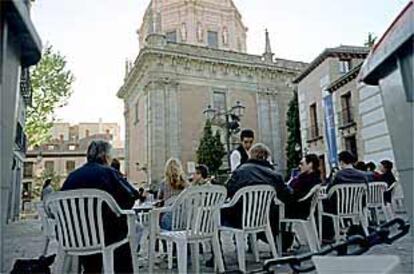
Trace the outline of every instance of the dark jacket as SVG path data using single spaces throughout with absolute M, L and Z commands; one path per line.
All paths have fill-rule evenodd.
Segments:
M 328 185 L 328 191 L 333 185 L 342 184 L 363 183 L 367 184 L 368 185 L 368 181 L 367 174 L 362 171 L 358 170 L 354 168 L 344 168 L 346 169 L 339 170 L 336 174 L 334 179 L 333 182 Z
M 383 174 L 379 173 L 374 173 L 373 177 L 373 181 L 377 181 L 386 182 L 388 187 L 390 187 L 395 181 L 396 183 L 396 179 L 392 172 L 388 172 Z M 392 190 L 388 191 L 385 191 L 384 194 L 384 201 L 387 203 L 391 203 L 392 201 Z
M 122 209 L 129 209 L 133 206 L 135 201 L 138 197 L 138 191 L 123 178 L 120 173 L 110 167 L 95 163 L 86 163 L 86 164 L 72 172 L 65 181 L 61 189 L 62 191 L 87 188 L 98 189 L 108 192 L 115 200 Z M 102 214 L 106 246 L 124 238 L 128 230 L 126 216 L 118 217 L 104 204 Z M 114 267 L 116 273 L 132 273 L 132 259 L 131 251 L 128 245 L 123 245 L 115 250 L 114 259 Z M 95 255 L 81 256 L 80 261 L 86 273 L 100 273 L 102 268 L 102 256 L 96 253 Z
M 320 174 L 315 172 L 303 174 L 301 174 L 290 182 L 289 187 L 293 190 L 293 194 L 291 198 L 285 204 L 285 216 L 288 218 L 294 218 L 305 219 L 310 215 L 311 198 L 306 200 L 307 201 L 298 202 L 301 198 L 305 197 L 314 186 L 322 183 L 321 181 Z
M 266 161 L 261 161 L 250 159 L 248 161 L 233 172 L 230 179 L 227 183 L 227 194 L 231 199 L 237 191 L 246 186 L 259 185 L 270 185 L 274 187 L 277 193 L 277 197 L 283 202 L 288 200 L 292 191 L 284 182 L 283 177 L 275 171 L 273 167 Z M 241 227 L 241 219 L 242 203 L 241 201 L 233 207 L 222 211 L 222 223 L 230 226 L 237 227 Z M 271 208 L 271 212 L 274 212 L 274 208 Z M 272 217 L 276 215 L 271 213 Z
M 241 157 L 240 163 L 239 167 L 240 166 L 247 162 L 249 158 L 249 157 L 246 151 L 242 145 L 239 145 L 237 149 L 236 150 L 240 153 Z

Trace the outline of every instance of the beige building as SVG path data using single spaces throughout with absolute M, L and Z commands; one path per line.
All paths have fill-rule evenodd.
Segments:
M 47 170 L 47 174 L 54 174 L 59 176 L 61 184 L 70 172 L 86 163 L 86 154 L 88 146 L 92 140 L 106 140 L 113 144 L 113 157 L 121 161 L 121 172 L 124 172 L 124 151 L 119 133 L 120 129 L 119 125 L 115 123 L 101 123 L 81 123 L 74 125 L 67 123 L 54 123 L 52 130 L 52 138 L 50 142 L 39 147 L 29 149 L 27 153 L 23 171 L 23 185 L 22 190 L 23 196 L 23 200 L 30 200 L 35 187 L 39 187 L 40 179 Z
M 178 157 L 186 168 L 196 161 L 196 152 L 205 122 L 203 111 L 209 105 L 218 110 L 228 109 L 239 101 L 246 109 L 241 121 L 241 127 L 253 128 L 256 132 L 256 140 L 267 144 L 273 152 L 274 160 L 279 170 L 285 172 L 285 154 L 286 132 L 285 126 L 287 106 L 293 95 L 293 87 L 290 82 L 306 67 L 305 63 L 292 61 L 273 57 L 268 35 L 266 37 L 265 53 L 261 55 L 245 54 L 246 28 L 242 25 L 241 17 L 232 1 L 214 1 L 210 0 L 190 1 L 178 0 L 176 1 L 152 1 L 146 11 L 140 31 L 141 49 L 133 65 L 128 65 L 124 83 L 118 92 L 118 97 L 124 100 L 126 128 L 126 172 L 132 181 L 148 181 L 156 184 L 162 179 L 165 161 L 171 156 Z M 186 39 L 178 38 L 184 23 L 186 27 Z M 175 31 L 178 39 L 171 39 L 170 31 Z
M 321 165 L 325 174 L 329 168 L 327 137 L 326 133 L 325 112 L 323 98 L 328 95 L 332 95 L 335 132 L 337 149 L 338 152 L 345 149 L 353 151 L 358 157 L 362 149 L 361 142 L 358 133 L 359 116 L 358 115 L 358 98 L 356 82 L 356 77 L 360 69 L 362 62 L 369 52 L 369 48 L 350 46 L 341 46 L 334 48 L 327 48 L 315 59 L 311 63 L 305 71 L 292 82 L 298 85 L 298 95 L 300 119 L 302 139 L 302 149 L 304 153 L 317 153 L 320 157 Z

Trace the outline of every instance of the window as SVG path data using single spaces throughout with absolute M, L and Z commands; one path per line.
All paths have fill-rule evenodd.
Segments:
M 345 144 L 345 148 L 346 150 L 351 152 L 357 159 L 358 157 L 357 144 L 355 135 L 347 137 L 344 138 Z
M 60 141 L 63 141 L 64 139 L 64 135 L 62 134 L 59 135 Z
M 314 104 L 310 105 L 310 139 L 313 139 L 319 136 L 319 131 L 317 121 L 317 107 L 316 103 L 312 103 Z
M 86 131 L 85 129 L 85 137 L 89 137 L 90 132 L 89 132 L 88 128 Z
M 33 162 L 26 162 L 24 163 L 23 178 L 32 178 L 33 176 Z
M 55 149 L 55 146 L 53 145 L 48 145 L 47 148 L 50 152 L 51 151 Z
M 137 101 L 135 105 L 135 123 L 138 123 L 139 121 L 139 102 Z
M 225 112 L 226 110 L 226 93 L 224 92 L 215 91 L 213 95 L 213 105 L 214 109 L 218 111 L 219 112 Z
M 348 60 L 340 60 L 339 63 L 339 69 L 340 73 L 345 73 L 349 72 L 349 71 L 351 68 L 351 60 L 347 59 Z
M 66 170 L 67 174 L 68 174 L 74 170 L 75 168 L 75 161 L 66 161 Z
M 166 36 L 167 41 L 172 42 L 177 42 L 177 31 L 170 31 L 172 32 L 168 32 L 167 31 Z
M 214 48 L 218 48 L 218 33 L 213 31 L 208 31 L 207 35 L 208 45 L 209 47 Z
M 45 165 L 44 166 L 46 171 L 53 172 L 54 172 L 54 161 L 45 161 Z
M 108 129 L 106 129 L 105 133 L 106 131 L 106 135 L 110 135 L 110 130 Z
M 76 149 L 76 145 L 72 144 L 68 146 L 68 148 L 70 151 L 74 151 Z
M 352 105 L 351 98 L 351 92 L 347 92 L 347 93 L 341 96 L 341 102 L 342 112 L 340 115 L 340 119 L 341 117 L 342 121 L 341 125 L 346 125 L 352 123 L 353 121 Z

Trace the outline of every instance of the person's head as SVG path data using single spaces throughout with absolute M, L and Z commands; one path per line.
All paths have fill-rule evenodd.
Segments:
M 173 189 L 180 189 L 184 188 L 186 183 L 183 169 L 181 163 L 178 159 L 174 158 L 170 158 L 166 163 L 165 168 L 165 179 L 168 184 L 170 184 Z
M 308 154 L 300 161 L 299 166 L 301 173 L 308 173 L 315 172 L 319 172 L 319 159 L 317 155 L 315 154 Z
M 354 164 L 354 168 L 362 171 L 367 171 L 367 167 L 365 163 L 362 161 L 358 161 Z
M 144 188 L 142 187 L 140 187 L 138 191 L 141 195 L 142 194 L 144 193 Z
M 49 178 L 45 180 L 43 185 L 43 189 L 50 185 L 51 185 L 52 180 Z
M 265 144 L 261 143 L 256 143 L 258 144 L 253 145 L 250 150 L 250 158 L 256 160 L 267 161 L 271 155 L 271 151 L 270 150 Z
M 111 152 L 112 148 L 111 144 L 106 141 L 100 140 L 95 140 L 90 143 L 90 144 L 87 151 L 87 162 L 90 163 L 96 163 L 105 165 L 109 165 L 109 163 L 111 159 Z
M 120 172 L 120 161 L 118 159 L 114 158 L 114 160 L 113 158 L 110 166 L 116 170 Z
M 387 173 L 392 172 L 393 167 L 393 163 L 391 161 L 387 160 L 382 160 L 380 163 L 380 171 L 383 173 Z
M 374 172 L 376 170 L 376 166 L 374 162 L 370 161 L 372 162 L 368 162 L 366 165 L 366 170 L 369 171 Z
M 338 158 L 341 169 L 342 168 L 348 167 L 353 165 L 355 161 L 355 157 L 354 156 L 351 152 L 347 151 L 343 151 L 339 153 Z
M 201 164 L 197 166 L 196 165 L 194 177 L 194 181 L 198 181 L 207 179 L 209 171 L 208 172 L 208 167 L 205 165 Z
M 246 151 L 249 151 L 253 144 L 254 140 L 254 131 L 251 129 L 243 129 L 241 132 L 240 137 L 241 143 L 243 147 Z

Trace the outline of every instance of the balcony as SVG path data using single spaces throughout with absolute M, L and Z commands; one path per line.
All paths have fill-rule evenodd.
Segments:
M 26 105 L 30 106 L 32 102 L 32 89 L 30 79 L 30 73 L 29 68 L 22 68 L 21 72 L 20 83 L 20 91 L 24 101 Z
M 24 134 L 23 129 L 20 123 L 17 123 L 15 139 L 15 144 L 17 147 L 17 151 L 24 153 L 26 153 L 27 149 L 27 136 Z
M 349 127 L 356 125 L 355 117 L 354 115 L 354 111 L 353 107 L 349 107 L 351 108 L 346 108 L 339 112 L 338 113 L 338 129 L 342 130 Z
M 318 140 L 323 138 L 322 135 L 322 126 L 318 125 L 313 125 L 306 129 L 306 138 L 308 143 L 317 141 Z

